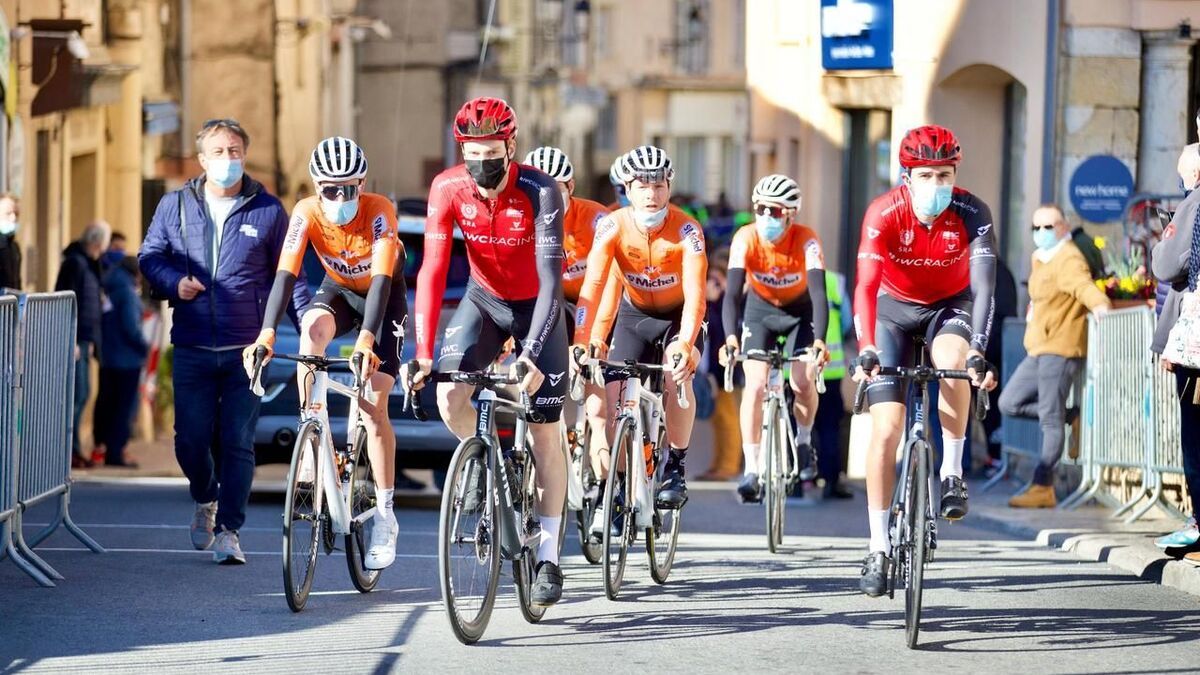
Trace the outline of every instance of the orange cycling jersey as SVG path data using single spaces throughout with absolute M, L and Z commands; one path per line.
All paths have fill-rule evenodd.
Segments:
M 634 220 L 632 207 L 622 208 L 604 218 L 599 224 L 588 260 L 587 271 L 577 307 L 575 342 L 579 344 L 607 337 L 615 316 L 615 308 L 599 301 L 612 265 L 629 302 L 638 309 L 659 315 L 681 312 L 679 336 L 694 344 L 706 310 L 706 290 L 707 262 L 703 232 L 698 224 L 682 210 L 672 205 L 663 223 L 649 230 L 642 229 Z
M 786 306 L 805 293 L 808 285 L 806 270 L 824 270 L 822 247 L 819 239 L 812 229 L 804 225 L 792 224 L 776 242 L 767 241 L 754 226 L 743 227 L 736 232 L 730 248 L 729 269 L 744 268 L 749 285 L 756 294 L 764 300 L 778 307 Z
M 306 242 L 311 241 L 321 263 L 329 277 L 343 287 L 361 295 L 367 294 L 372 276 L 391 276 L 397 259 L 403 248 L 398 236 L 397 218 L 393 204 L 386 196 L 364 192 L 360 197 L 358 210 L 354 218 L 344 226 L 333 225 L 323 214 L 318 196 L 308 197 L 298 202 L 294 208 L 277 270 L 298 274 L 302 264 Z
M 586 272 L 587 258 L 592 246 L 596 228 L 599 222 L 608 212 L 604 206 L 594 201 L 571 196 L 564 218 L 564 236 L 563 243 L 565 254 L 563 278 L 563 291 L 566 302 L 577 303 Z

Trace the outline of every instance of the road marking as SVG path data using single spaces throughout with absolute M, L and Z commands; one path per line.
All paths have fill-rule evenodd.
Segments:
M 106 547 L 105 552 L 114 553 L 157 554 L 161 553 L 176 554 L 195 554 L 212 555 L 212 550 L 142 548 L 110 548 Z M 35 550 L 39 552 L 92 552 L 86 547 L 39 547 Z M 437 554 L 411 554 L 397 553 L 396 558 L 435 559 L 439 558 Z M 243 551 L 244 555 L 261 556 L 277 556 L 282 557 L 282 551 Z M 336 550 L 330 555 L 344 556 L 344 552 Z
M 81 528 L 104 529 L 140 529 L 163 530 L 189 530 L 190 526 L 162 524 L 135 524 L 113 523 L 77 523 Z M 241 527 L 238 532 L 264 532 L 281 533 L 281 527 Z M 438 531 L 407 531 L 402 529 L 401 533 L 405 535 L 432 536 L 438 536 Z M 50 523 L 23 523 L 24 526 L 34 528 L 50 526 Z

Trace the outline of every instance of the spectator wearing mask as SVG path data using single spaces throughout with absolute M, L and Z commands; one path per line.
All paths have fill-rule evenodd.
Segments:
M 218 564 L 245 564 L 238 531 L 244 525 L 255 465 L 253 437 L 261 400 L 250 391 L 249 379 L 242 364 L 242 350 L 258 337 L 287 230 L 288 217 L 279 200 L 243 171 L 250 136 L 234 119 L 207 120 L 195 137 L 198 160 L 205 173 L 161 198 L 139 254 L 141 272 L 155 290 L 167 298 L 174 309 L 172 330 L 176 457 L 187 479 L 196 505 L 191 528 L 191 542 L 197 550 L 211 549 Z M 302 270 L 292 295 L 289 313 L 298 328 L 297 311 L 304 309 L 311 296 Z
M 106 271 L 112 268 L 122 259 L 127 255 L 127 240 L 125 235 L 119 231 L 113 231 L 110 243 L 108 249 L 104 254 L 101 260 L 103 268 Z
M 77 326 L 75 360 L 74 420 L 72 444 L 74 468 L 91 466 L 90 452 L 85 455 L 80 442 L 80 421 L 91 391 L 90 374 L 91 359 L 101 353 L 102 343 L 101 321 L 104 301 L 101 284 L 102 274 L 100 258 L 108 246 L 112 228 L 105 222 L 96 221 L 86 226 L 80 238 L 65 248 L 55 287 L 55 291 L 72 291 L 76 294 Z
M 19 203 L 16 197 L 10 194 L 0 195 L 0 289 L 20 290 L 22 281 L 20 277 L 22 256 L 19 243 L 16 238 L 19 222 Z
M 1035 246 L 1028 285 L 1031 311 L 1024 340 L 1027 356 L 1013 373 L 999 398 L 999 406 L 1005 415 L 1038 418 L 1042 433 L 1041 455 L 1031 486 L 1010 500 L 1009 505 L 1015 508 L 1049 508 L 1057 504 L 1053 486 L 1054 473 L 1064 446 L 1068 395 L 1082 366 L 1087 346 L 1087 313 L 1103 314 L 1110 309 L 1110 301 L 1094 284 L 1086 260 L 1071 240 L 1070 229 L 1060 208 L 1052 203 L 1037 208 L 1032 217 L 1032 234 Z
M 93 428 L 97 452 L 107 466 L 137 468 L 136 462 L 125 454 L 125 447 L 130 437 L 137 404 L 141 372 L 150 349 L 142 330 L 143 307 L 140 295 L 140 277 L 136 257 L 123 257 L 113 265 L 104 278 L 103 287 L 108 300 L 101 322 L 104 348 L 101 354 L 98 394 L 94 414 Z
M 1168 286 L 1170 290 L 1159 317 L 1151 350 L 1157 354 L 1163 354 L 1170 333 L 1179 317 L 1184 293 L 1195 291 L 1200 280 L 1200 236 L 1195 225 L 1200 215 L 1200 170 L 1200 144 L 1191 144 L 1184 149 L 1178 163 L 1178 170 L 1187 196 L 1179 205 L 1161 240 L 1152 250 L 1152 272 L 1161 285 Z M 1181 529 L 1158 539 L 1155 543 L 1161 547 L 1191 547 L 1200 542 L 1196 518 L 1200 511 L 1200 393 L 1197 389 L 1200 370 L 1183 367 L 1164 358 L 1160 361 L 1161 367 L 1174 374 L 1180 411 L 1180 429 L 1182 460 L 1187 488 L 1192 502 L 1192 516 Z M 1188 559 L 1200 562 L 1200 555 L 1194 552 L 1187 554 Z

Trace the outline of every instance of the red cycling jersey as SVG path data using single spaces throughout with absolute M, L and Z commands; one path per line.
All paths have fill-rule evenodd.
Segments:
M 908 187 L 898 186 L 871 202 L 864 217 L 857 261 L 857 284 L 854 301 L 855 324 L 860 346 L 875 345 L 876 300 L 880 290 L 901 301 L 919 305 L 929 305 L 961 293 L 978 280 L 971 345 L 982 350 L 986 346 L 991 320 L 995 260 L 993 226 L 990 208 L 967 190 L 954 188 L 950 206 L 927 227 L 914 214 Z
M 500 300 L 515 301 L 537 298 L 528 334 L 522 342 L 523 347 L 535 360 L 559 315 L 563 265 L 563 233 L 561 196 L 553 180 L 533 167 L 513 163 L 506 184 L 494 200 L 483 197 L 463 164 L 444 171 L 435 178 L 429 192 L 423 263 L 418 276 L 416 296 L 415 329 L 418 359 L 432 359 L 434 337 L 440 314 L 450 260 L 453 229 L 456 224 L 463 233 L 473 282 Z

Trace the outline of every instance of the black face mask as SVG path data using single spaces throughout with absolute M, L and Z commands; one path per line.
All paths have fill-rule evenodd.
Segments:
M 494 189 L 502 182 L 507 170 L 507 158 L 499 158 L 480 160 L 465 159 L 466 169 L 479 187 L 486 189 Z

